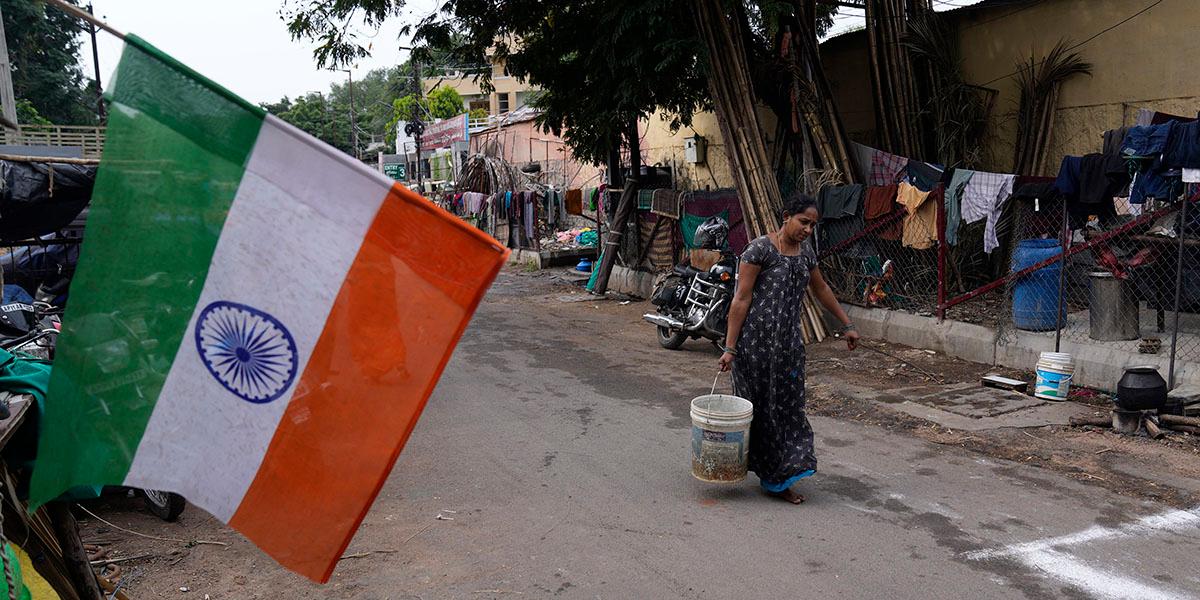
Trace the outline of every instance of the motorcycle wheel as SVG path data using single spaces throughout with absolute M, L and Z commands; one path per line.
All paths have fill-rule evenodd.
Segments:
M 673 332 L 669 327 L 658 326 L 657 329 L 659 345 L 665 349 L 674 350 L 680 348 L 684 342 L 689 338 L 688 334 L 681 332 Z
M 186 500 L 178 494 L 156 490 L 142 490 L 146 507 L 151 513 L 168 522 L 175 522 L 186 506 Z

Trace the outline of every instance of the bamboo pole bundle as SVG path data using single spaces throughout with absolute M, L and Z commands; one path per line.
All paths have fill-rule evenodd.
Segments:
M 719 0 L 694 0 L 696 25 L 706 46 L 710 72 L 708 79 L 711 94 L 739 195 L 746 224 L 752 237 L 763 235 L 776 226 L 782 205 L 778 184 L 771 169 L 757 112 L 754 90 L 749 78 L 749 71 L 738 20 L 728 19 Z

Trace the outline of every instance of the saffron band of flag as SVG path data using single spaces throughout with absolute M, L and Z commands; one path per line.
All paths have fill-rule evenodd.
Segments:
M 107 139 L 43 417 L 30 501 L 39 505 L 78 485 L 110 484 L 175 491 L 237 529 L 283 565 L 318 581 L 326 581 L 389 473 L 470 318 L 509 253 L 494 240 L 376 172 L 210 82 L 131 34 L 111 86 Z

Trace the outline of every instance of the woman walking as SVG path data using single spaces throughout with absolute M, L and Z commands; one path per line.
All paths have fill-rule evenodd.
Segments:
M 749 469 L 757 473 L 764 491 L 795 504 L 803 503 L 805 497 L 791 489 L 796 482 L 813 474 L 817 465 L 813 444 L 813 433 L 805 413 L 805 352 L 801 324 L 804 311 L 802 301 L 806 289 L 845 326 L 841 329 L 850 350 L 856 347 L 859 336 L 817 267 L 817 259 L 809 239 L 819 218 L 815 202 L 811 197 L 797 194 L 785 202 L 782 225 L 779 230 L 752 241 L 744 251 L 739 269 L 735 296 L 729 310 L 726 346 L 719 362 L 722 372 L 732 368 L 735 393 L 753 402 L 754 412 L 750 436 Z

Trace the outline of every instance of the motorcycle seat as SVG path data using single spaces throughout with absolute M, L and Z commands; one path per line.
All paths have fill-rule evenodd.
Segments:
M 705 273 L 705 271 L 690 266 L 680 266 L 676 265 L 673 270 L 674 273 L 681 276 L 690 276 L 701 275 Z

